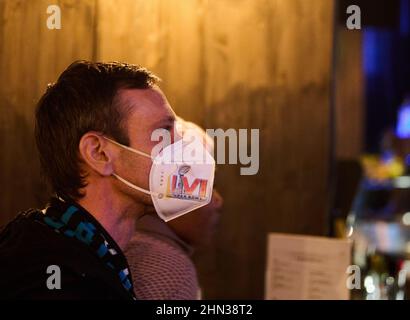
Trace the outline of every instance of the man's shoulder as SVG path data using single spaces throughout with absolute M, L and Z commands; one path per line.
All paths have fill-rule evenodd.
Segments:
M 50 254 L 57 251 L 61 251 L 61 245 L 64 244 L 63 248 L 66 246 L 71 246 L 70 242 L 64 241 L 64 238 L 59 235 L 51 229 L 41 223 L 41 218 L 43 214 L 40 210 L 30 209 L 20 213 L 10 222 L 0 230 L 0 257 L 3 259 L 12 258 L 26 260 L 36 257 L 37 260 L 48 257 L 46 253 Z
M 146 275 L 149 273 L 156 278 L 160 274 L 165 277 L 172 276 L 178 271 L 188 277 L 190 277 L 196 274 L 194 265 L 190 257 L 180 248 L 175 244 L 171 244 L 163 239 L 147 233 L 141 232 L 136 232 L 125 251 L 125 254 L 129 263 L 131 270 L 136 273 L 140 270 L 144 270 Z
M 172 245 L 169 241 L 165 241 L 163 237 L 140 231 L 135 233 L 125 252 L 132 273 L 136 275 L 134 279 L 134 289 L 138 299 L 164 299 L 168 300 L 177 299 L 197 299 L 198 282 L 195 268 L 193 263 L 189 256 L 176 244 Z
M 191 260 L 190 258 L 184 251 L 180 246 L 180 245 L 171 239 L 158 234 L 155 234 L 143 231 L 136 231 L 128 244 L 126 250 L 124 252 L 128 259 L 131 256 L 139 260 L 139 256 L 147 256 L 145 255 L 154 256 L 179 256 L 183 259 Z
M 42 226 L 37 222 L 38 218 L 42 213 L 40 210 L 30 209 L 20 213 L 11 221 L 7 225 L 0 227 L 0 256 L 4 257 L 10 254 L 15 254 L 20 250 L 26 250 L 29 244 L 30 246 L 44 241 L 52 235 Z
M 114 289 L 118 286 L 111 274 L 110 270 L 103 265 L 96 255 L 88 248 L 75 239 L 69 238 L 53 230 L 41 222 L 43 213 L 39 210 L 30 209 L 17 215 L 15 219 L 2 228 L 0 232 L 0 297 L 15 298 L 75 299 L 83 299 L 87 294 L 91 298 L 97 299 L 102 297 L 115 298 L 115 291 L 121 295 L 121 288 Z M 53 273 L 51 266 L 55 266 L 61 274 L 61 290 L 50 290 L 47 286 L 47 280 Z

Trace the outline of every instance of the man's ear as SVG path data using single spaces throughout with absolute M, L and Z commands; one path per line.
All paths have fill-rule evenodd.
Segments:
M 79 147 L 79 151 L 82 158 L 85 163 L 98 173 L 103 176 L 110 176 L 113 172 L 112 157 L 111 150 L 107 141 L 100 133 L 94 132 L 88 132 L 84 134 L 80 140 Z

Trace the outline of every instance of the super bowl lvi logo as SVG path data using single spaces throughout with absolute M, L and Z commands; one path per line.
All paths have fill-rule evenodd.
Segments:
M 168 177 L 167 189 L 166 196 L 172 198 L 201 201 L 206 200 L 206 195 L 208 180 L 194 177 L 190 172 L 191 167 L 188 165 L 182 165 L 178 167 L 175 173 L 174 173 Z

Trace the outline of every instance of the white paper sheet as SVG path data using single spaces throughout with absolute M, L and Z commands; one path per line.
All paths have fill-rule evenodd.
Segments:
M 266 278 L 265 289 L 265 298 L 278 300 L 289 299 L 311 299 L 315 300 L 328 299 L 336 300 L 343 299 L 349 299 L 349 291 L 346 285 L 346 280 L 348 275 L 346 271 L 351 262 L 351 244 L 349 240 L 320 237 L 306 236 L 272 233 L 268 237 L 268 244 Z

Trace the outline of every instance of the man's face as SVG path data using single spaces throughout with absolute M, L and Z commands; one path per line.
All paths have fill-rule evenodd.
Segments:
M 129 147 L 143 152 L 151 156 L 152 148 L 160 142 L 152 141 L 151 136 L 152 132 L 158 129 L 163 129 L 170 132 L 171 142 L 173 141 L 175 114 L 168 102 L 165 96 L 158 87 L 147 89 L 130 89 L 120 90 L 118 94 L 120 105 L 129 110 L 124 123 L 129 139 Z M 149 191 L 149 174 L 152 164 L 152 160 L 143 156 L 135 154 L 124 149 L 118 149 L 119 153 L 118 157 L 114 163 L 114 172 L 135 185 L 145 189 Z M 147 205 L 153 204 L 150 196 L 125 186 L 122 182 L 116 180 L 116 186 L 126 195 L 138 200 Z

